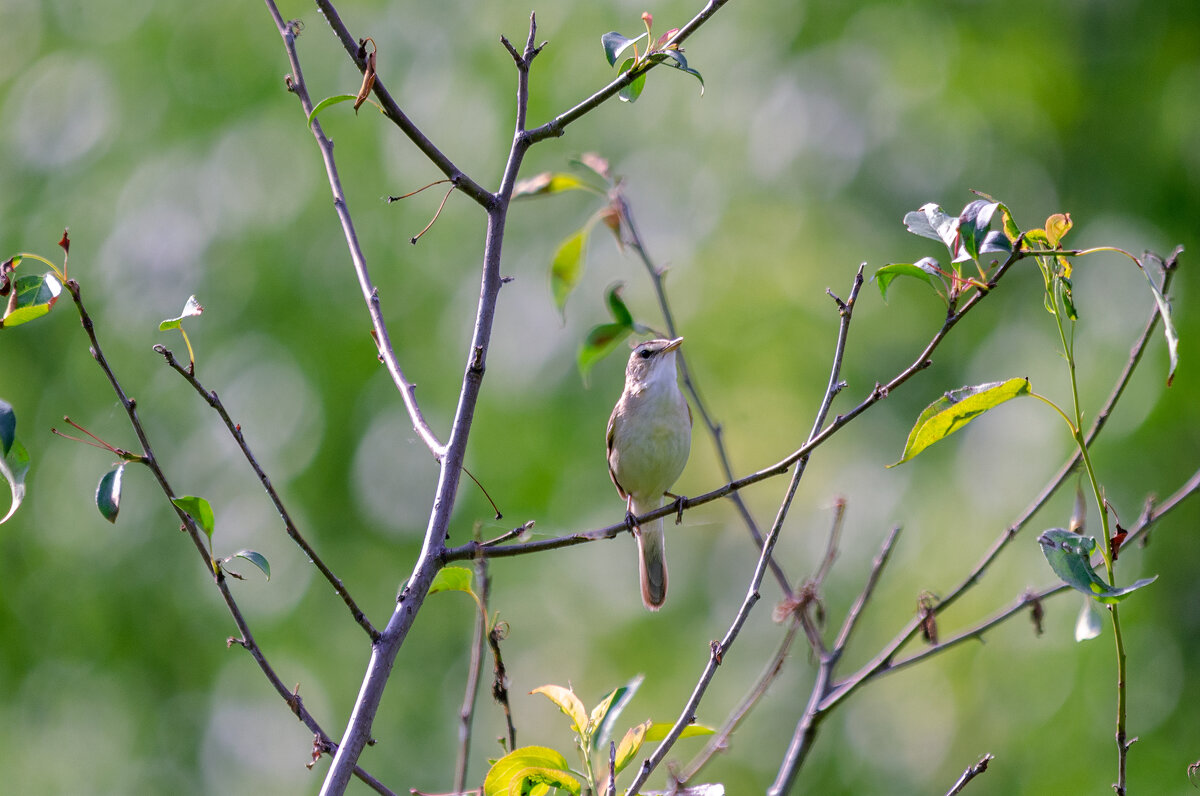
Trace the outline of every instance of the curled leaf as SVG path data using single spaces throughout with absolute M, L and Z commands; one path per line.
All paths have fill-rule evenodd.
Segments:
M 1092 566 L 1090 558 L 1097 551 L 1097 544 L 1094 538 L 1072 533 L 1064 529 L 1054 527 L 1038 537 L 1043 553 L 1054 572 L 1068 585 L 1102 603 L 1115 604 L 1125 599 L 1130 593 L 1153 582 L 1158 576 L 1141 579 L 1125 587 L 1111 586 L 1098 576 Z
M 115 523 L 119 512 L 125 464 L 124 461 L 103 475 L 98 485 L 95 497 L 95 502 L 99 511 L 103 517 L 111 523 Z
M 31 458 L 26 450 L 19 440 L 14 439 L 5 455 L 0 457 L 0 477 L 8 483 L 11 496 L 11 503 L 8 511 L 0 520 L 1 525 L 13 516 L 25 497 L 26 492 L 25 479 L 30 468 Z

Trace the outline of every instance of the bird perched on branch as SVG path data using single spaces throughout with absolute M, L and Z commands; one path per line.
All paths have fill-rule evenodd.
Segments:
M 683 470 L 689 457 L 692 419 L 690 409 L 678 385 L 675 356 L 684 338 L 650 340 L 639 344 L 633 349 L 627 365 L 624 391 L 615 406 L 607 427 L 607 453 L 610 476 L 621 497 L 627 500 L 627 518 L 638 541 L 640 578 L 643 602 L 649 610 L 657 611 L 665 600 L 667 585 L 664 532 L 662 518 L 651 520 L 638 527 L 633 518 L 661 507 L 663 498 Z

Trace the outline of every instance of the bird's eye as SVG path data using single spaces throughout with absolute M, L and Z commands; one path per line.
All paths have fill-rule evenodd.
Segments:
M 650 349 L 646 348 L 639 351 L 638 354 L 642 359 L 649 359 L 652 355 L 653 352 Z

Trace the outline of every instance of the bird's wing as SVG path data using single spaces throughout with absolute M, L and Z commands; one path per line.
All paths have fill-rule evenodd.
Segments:
M 612 463 L 612 458 L 614 450 L 616 429 L 619 411 L 621 407 L 620 401 L 611 414 L 607 427 L 606 448 L 609 474 L 611 479 L 618 491 L 619 495 L 623 498 L 628 498 L 628 494 L 617 479 Z

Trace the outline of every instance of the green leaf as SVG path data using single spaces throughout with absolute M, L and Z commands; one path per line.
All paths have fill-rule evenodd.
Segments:
M 473 575 L 472 570 L 462 567 L 444 567 L 434 577 L 429 590 L 429 595 L 444 591 L 459 591 L 474 595 L 472 587 Z
M 0 525 L 12 517 L 26 495 L 25 478 L 30 468 L 31 458 L 22 444 L 15 437 L 7 453 L 0 460 L 0 475 L 9 485 L 11 497 L 11 504 L 8 511 L 0 520 Z
M 689 67 L 682 51 L 675 49 L 668 49 L 654 54 L 651 59 L 656 62 L 663 63 L 678 69 L 692 75 L 698 79 L 701 85 L 701 96 L 704 92 L 704 81 L 699 72 L 694 69 Z
M 270 579 L 270 566 L 268 561 L 265 556 L 258 552 L 253 550 L 244 549 L 237 552 L 231 557 L 241 558 L 248 561 L 262 571 L 266 577 L 268 582 Z
M 0 326 L 7 327 L 19 325 L 47 314 L 56 302 L 62 290 L 62 284 L 54 274 L 48 273 L 41 275 L 28 275 L 16 278 L 11 285 L 15 293 L 15 299 L 10 306 L 11 311 L 6 314 L 0 322 Z
M 610 323 L 596 326 L 590 330 L 581 346 L 577 356 L 577 366 L 582 377 L 586 380 L 595 364 L 606 357 L 624 341 L 634 330 L 632 326 L 620 323 Z
M 15 412 L 12 406 L 4 400 L 0 399 L 0 456 L 7 455 L 15 439 L 15 431 L 16 423 Z
M 111 523 L 115 524 L 119 511 L 125 464 L 122 462 L 108 472 L 100 479 L 95 496 L 95 503 L 102 516 Z
M 1085 597 L 1076 623 L 1074 634 L 1076 642 L 1082 642 L 1099 636 L 1102 631 L 1101 618 L 1094 601 Z
M 649 35 L 644 33 L 635 38 L 630 39 L 616 32 L 611 32 L 603 34 L 601 38 L 606 57 L 610 66 L 614 65 L 622 53 L 636 42 Z
M 1094 538 L 1072 533 L 1062 528 L 1053 528 L 1038 537 L 1043 553 L 1054 572 L 1068 585 L 1102 603 L 1113 604 L 1120 602 L 1132 592 L 1153 582 L 1158 576 L 1141 579 L 1126 587 L 1113 587 L 1101 579 L 1093 569 L 1090 558 L 1098 549 Z
M 644 72 L 633 79 L 633 81 L 619 91 L 618 97 L 622 101 L 632 103 L 638 99 L 644 89 L 646 77 Z M 622 65 L 621 72 L 623 74 L 629 71 L 634 65 L 633 59 L 629 59 Z
M 634 322 L 632 314 L 623 300 L 620 293 L 624 286 L 622 282 L 617 282 L 609 287 L 606 294 L 606 301 L 611 314 L 616 323 L 628 326 L 633 328 Z
M 957 233 L 958 219 L 948 215 L 937 203 L 927 203 L 916 211 L 911 211 L 904 216 L 904 222 L 908 230 L 914 234 L 943 242 L 948 247 L 953 248 Z
M 562 712 L 572 720 L 572 728 L 582 740 L 588 727 L 588 716 L 584 705 L 570 689 L 550 684 L 531 690 L 531 694 L 543 694 L 558 706 Z
M 312 120 L 322 111 L 328 107 L 342 102 L 351 101 L 355 101 L 358 97 L 354 94 L 344 94 L 329 97 L 321 101 L 315 106 L 307 117 L 307 121 L 311 124 Z
M 215 524 L 215 519 L 213 511 L 208 501 L 202 497 L 192 496 L 171 497 L 173 504 L 193 518 L 193 519 L 202 529 L 211 542 Z
M 1140 260 L 1134 260 L 1147 280 L 1164 326 L 1164 333 L 1168 348 L 1169 366 L 1166 383 L 1168 387 L 1171 386 L 1178 364 L 1178 355 L 1179 337 L 1172 319 L 1171 304 Z
M 1073 302 L 1073 293 L 1071 280 L 1065 277 L 1056 277 L 1055 282 L 1059 298 L 1062 303 L 1068 318 L 1073 321 L 1079 320 L 1076 308 Z
M 631 679 L 628 683 L 613 690 L 594 708 L 589 717 L 589 731 L 591 739 L 591 750 L 596 751 L 601 750 L 607 745 L 612 733 L 613 726 L 626 706 L 636 693 L 645 676 L 640 674 Z
M 983 413 L 1011 399 L 1030 394 L 1031 388 L 1027 378 L 1014 378 L 1006 381 L 965 387 L 950 391 L 932 403 L 921 413 L 909 435 L 902 459 L 888 467 L 893 467 L 912 459 L 927 447 L 943 439 L 958 430 Z
M 569 763 L 557 750 L 538 746 L 529 746 L 514 750 L 495 762 L 486 776 L 483 787 L 483 796 L 519 796 L 530 792 L 528 785 L 542 784 L 562 789 L 576 796 L 581 793 L 582 787 L 578 780 L 568 773 Z
M 977 260 L 983 244 L 987 235 L 993 215 L 998 207 L 998 203 L 981 199 L 977 199 L 967 204 L 960 215 L 958 221 L 958 241 L 970 259 Z
M 645 740 L 646 731 L 652 726 L 652 721 L 648 720 L 629 729 L 618 744 L 615 757 L 615 770 L 618 774 L 634 759 Z
M 944 288 L 945 284 L 940 272 L 940 267 L 935 259 L 927 257 L 911 264 L 905 263 L 897 263 L 885 265 L 876 271 L 873 278 L 877 281 L 882 297 L 886 301 L 888 288 L 893 280 L 901 276 L 915 278 L 926 283 L 940 294 L 939 287 Z
M 203 313 L 204 309 L 198 302 L 193 294 L 186 302 L 182 312 L 178 317 L 165 320 L 160 323 L 159 330 L 163 331 L 176 328 L 182 328 L 182 320 L 188 317 L 197 316 Z
M 565 304 L 570 294 L 577 285 L 582 275 L 584 266 L 584 253 L 591 226 L 585 225 L 561 243 L 553 258 L 550 275 L 552 290 L 556 306 L 561 314 L 565 314 Z
M 646 731 L 645 740 L 650 742 L 664 741 L 674 724 L 667 722 L 654 722 Z M 715 734 L 715 729 L 707 726 L 693 723 L 684 727 L 679 736 L 680 739 L 697 736 L 705 736 Z
M 575 190 L 585 190 L 596 191 L 594 187 L 578 177 L 568 173 L 544 172 L 532 177 L 518 181 L 513 188 L 512 199 L 532 196 L 549 195 Z

